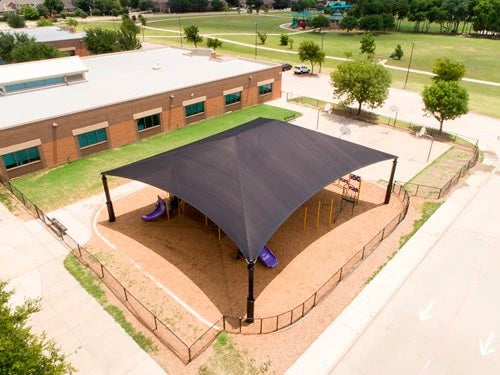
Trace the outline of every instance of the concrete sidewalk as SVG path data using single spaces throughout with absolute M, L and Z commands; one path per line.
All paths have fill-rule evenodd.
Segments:
M 467 184 L 456 190 L 436 212 L 381 271 L 358 295 L 344 310 L 338 318 L 328 327 L 308 349 L 287 371 L 288 375 L 309 373 L 320 374 L 329 374 L 368 328 L 372 322 L 400 289 L 429 253 L 433 251 L 436 245 L 469 205 L 480 203 L 484 197 L 475 198 L 478 193 L 488 181 L 494 179 L 491 183 L 498 190 L 498 177 L 492 172 L 476 171 L 467 180 Z M 447 259 L 442 259 L 443 264 L 435 267 L 443 271 L 442 277 L 446 277 Z M 369 367 L 357 368 L 363 373 L 370 373 Z M 470 242 L 464 242 L 460 245 L 464 247 L 470 246 Z M 460 237 L 460 229 L 454 235 L 456 239 Z M 404 335 L 407 328 L 402 327 L 400 334 Z M 482 217 L 475 217 L 476 222 L 481 223 Z M 487 226 L 484 230 L 490 235 L 491 229 Z M 383 347 L 379 347 L 380 355 L 385 352 Z M 481 232 L 475 234 L 477 238 L 481 238 Z M 406 373 L 401 368 L 399 373 Z M 382 336 L 377 339 L 382 340 Z
M 48 338 L 53 338 L 61 347 L 70 362 L 83 374 L 161 374 L 165 373 L 155 361 L 136 344 L 114 320 L 79 284 L 64 268 L 63 263 L 68 251 L 37 219 L 24 222 L 10 213 L 4 206 L 0 204 L 0 278 L 9 281 L 9 286 L 17 290 L 11 302 L 16 305 L 22 303 L 25 297 L 35 298 L 42 297 L 42 311 L 33 315 L 31 323 L 35 332 L 46 331 Z

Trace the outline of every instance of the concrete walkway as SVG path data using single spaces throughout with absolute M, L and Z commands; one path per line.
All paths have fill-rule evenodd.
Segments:
M 24 222 L 11 214 L 4 206 L 0 204 L 0 278 L 9 281 L 9 286 L 17 290 L 11 302 L 15 305 L 21 304 L 25 297 L 35 298 L 42 297 L 42 311 L 33 315 L 31 323 L 36 333 L 46 331 L 48 338 L 53 338 L 61 347 L 70 362 L 83 374 L 165 374 L 156 362 L 136 344 L 114 320 L 79 284 L 64 268 L 63 261 L 69 252 L 37 219 Z

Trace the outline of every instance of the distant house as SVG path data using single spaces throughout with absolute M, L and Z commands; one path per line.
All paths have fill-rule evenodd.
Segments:
M 13 11 L 19 11 L 22 6 L 31 6 L 36 7 L 36 6 L 44 3 L 44 0 L 0 0 L 0 13 L 3 13 Z M 64 10 L 71 11 L 76 9 L 71 0 L 63 0 L 64 4 Z
M 70 28 L 64 29 L 60 27 L 53 26 L 49 27 L 29 28 L 12 29 L 0 30 L 1 32 L 16 33 L 24 33 L 31 37 L 35 38 L 36 41 L 49 44 L 62 51 L 66 52 L 71 56 L 77 55 L 78 56 L 87 56 L 90 54 L 85 45 L 83 38 L 85 37 L 85 33 L 78 33 L 74 31 L 74 28 Z

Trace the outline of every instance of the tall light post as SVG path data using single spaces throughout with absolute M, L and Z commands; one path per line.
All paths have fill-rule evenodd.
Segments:
M 178 18 L 179 30 L 179 34 L 181 47 L 183 46 L 182 35 L 181 22 L 180 15 Z
M 405 88 L 407 87 L 407 83 L 410 69 L 411 65 L 413 52 L 414 46 L 414 44 L 416 43 L 412 42 L 412 47 L 409 62 L 406 77 L 404 85 L 404 89 Z
M 255 45 L 254 58 L 257 59 L 257 43 L 258 29 L 258 25 L 256 22 L 255 27 Z

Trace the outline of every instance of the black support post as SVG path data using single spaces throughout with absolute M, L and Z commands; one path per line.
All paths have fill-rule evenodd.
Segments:
M 116 219 L 113 207 L 110 196 L 107 180 L 107 178 L 103 173 L 102 176 L 102 182 L 105 194 L 108 213 L 108 221 L 113 223 Z
M 385 200 L 384 203 L 389 205 L 391 196 L 392 188 L 394 181 L 395 172 L 397 164 L 397 159 L 396 157 L 393 161 L 393 163 L 390 177 L 386 192 Z
M 249 262 L 247 266 L 249 279 L 248 280 L 248 286 L 247 309 L 247 317 L 246 321 L 249 323 L 253 323 L 254 321 L 254 308 L 255 300 L 253 295 L 254 283 L 254 275 L 255 261 L 251 261 L 253 262 Z

